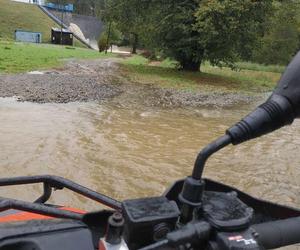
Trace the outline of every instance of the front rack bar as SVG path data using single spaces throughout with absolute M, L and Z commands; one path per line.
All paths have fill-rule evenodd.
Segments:
M 0 212 L 7 211 L 5 210 L 13 209 L 34 213 L 57 218 L 80 220 L 83 218 L 83 215 L 73 212 L 58 209 L 58 208 L 53 207 L 35 203 L 33 203 L 22 201 L 12 199 L 4 198 L 0 198 Z
M 44 192 L 42 196 L 35 201 L 35 203 L 45 203 L 50 197 L 52 192 L 52 188 L 59 189 L 66 188 L 74 192 L 104 205 L 113 209 L 121 210 L 121 203 L 118 201 L 109 197 L 94 191 L 62 177 L 49 175 L 45 175 L 41 176 L 18 177 L 8 178 L 0 178 L 0 186 L 9 186 L 22 185 L 44 183 Z

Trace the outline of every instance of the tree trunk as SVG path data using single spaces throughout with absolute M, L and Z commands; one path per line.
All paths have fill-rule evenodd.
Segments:
M 137 34 L 133 34 L 133 39 L 132 50 L 132 54 L 137 54 L 138 40 L 138 35 Z
M 107 53 L 109 48 L 110 38 L 111 32 L 111 28 L 112 22 L 110 22 L 109 25 L 108 33 L 107 38 L 105 52 L 106 55 Z
M 184 61 L 186 62 L 182 62 L 180 63 L 183 70 L 190 71 L 195 71 L 193 72 L 200 71 L 201 61 Z

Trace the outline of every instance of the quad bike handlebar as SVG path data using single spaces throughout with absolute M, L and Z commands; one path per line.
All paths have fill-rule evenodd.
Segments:
M 252 244 L 254 245 L 251 249 L 255 250 L 268 249 L 274 249 L 300 243 L 300 217 L 252 225 L 252 234 L 255 239 L 249 239 L 243 238 L 243 236 L 236 232 L 236 236 L 228 236 L 233 240 L 231 241 L 241 242 L 248 245 Z M 194 242 L 202 243 L 201 249 L 206 249 L 221 250 L 225 248 L 215 242 L 209 242 L 210 232 L 211 234 L 211 228 L 210 224 L 203 222 L 190 225 L 180 230 L 168 234 L 166 239 L 140 249 L 138 250 L 150 250 L 173 249 L 177 249 L 178 245 L 188 244 Z M 208 246 L 202 246 L 206 244 Z M 230 249 L 229 247 L 225 249 Z
M 295 217 L 297 218 L 293 218 L 282 220 L 253 225 L 254 230 L 258 233 L 259 237 L 258 236 L 259 241 L 265 249 L 273 249 L 282 247 L 290 245 L 299 244 L 300 242 L 300 217 Z
M 60 177 L 52 176 L 35 176 L 31 177 L 24 177 L 0 179 L 0 186 L 23 185 L 42 182 L 48 191 L 40 197 L 50 197 L 48 187 L 59 189 L 66 187 L 85 196 L 88 189 L 88 197 L 105 205 L 112 201 L 109 205 L 117 207 L 105 216 L 100 211 L 100 217 L 95 213 L 80 214 L 73 212 L 61 210 L 57 207 L 35 202 L 31 203 L 12 199 L 0 198 L 0 212 L 10 209 L 15 209 L 50 216 L 55 218 L 75 220 L 81 222 L 88 227 L 92 235 L 98 234 L 98 230 L 104 233 L 99 237 L 106 238 L 109 231 L 113 228 L 110 238 L 118 241 L 118 236 L 126 240 L 126 248 L 131 250 L 178 249 L 178 246 L 190 246 L 190 249 L 224 250 L 228 249 L 251 249 L 256 250 L 277 248 L 300 243 L 300 211 L 290 208 L 259 200 L 228 186 L 205 179 L 206 186 L 204 194 L 203 208 L 194 219 L 184 225 L 178 223 L 180 203 L 179 196 L 184 181 L 177 181 L 162 197 L 154 198 L 149 198 L 119 202 L 106 196 L 93 191 L 78 184 Z M 225 220 L 220 222 L 220 213 L 219 208 L 223 206 L 241 206 L 239 213 L 247 213 L 239 218 L 231 215 Z M 122 223 L 110 225 L 114 211 L 121 211 L 123 219 Z M 220 204 L 214 207 L 211 212 L 209 208 L 220 201 Z M 248 204 L 253 205 L 253 209 L 248 208 Z M 227 214 L 226 209 L 221 211 Z M 109 247 L 105 250 L 113 249 Z

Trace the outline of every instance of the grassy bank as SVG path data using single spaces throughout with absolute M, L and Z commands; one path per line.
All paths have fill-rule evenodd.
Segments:
M 7 40 L 14 40 L 14 34 L 16 29 L 20 29 L 32 31 L 41 32 L 42 36 L 43 42 L 50 42 L 51 40 L 50 36 L 51 28 L 58 26 L 35 5 L 31 5 L 12 1 L 8 0 L 0 0 L 0 38 Z
M 20 43 L 6 42 L 0 41 L 0 72 L 8 73 L 12 73 L 23 72 L 41 69 L 46 69 L 54 67 L 58 67 L 63 65 L 63 59 L 73 58 L 84 59 L 94 59 L 98 58 L 111 57 L 111 54 L 106 55 L 93 50 L 86 49 L 82 48 L 68 47 L 57 46 L 53 45 L 39 44 L 26 44 Z
M 280 73 L 284 68 L 280 66 L 265 66 L 256 64 L 246 63 L 240 64 L 242 69 L 235 71 L 228 68 L 222 68 L 214 67 L 208 64 L 202 65 L 201 70 L 203 72 L 186 72 L 177 70 L 173 62 L 169 60 L 166 60 L 162 62 L 151 62 L 140 56 L 133 56 L 123 61 L 124 71 L 130 80 L 142 83 L 150 83 L 157 84 L 162 87 L 182 89 L 194 91 L 195 90 L 221 92 L 234 92 L 238 91 L 251 92 L 263 92 L 272 90 L 280 77 Z
M 42 32 L 42 43 L 51 43 L 51 27 L 58 27 L 58 25 L 38 8 L 38 6 L 24 3 L 16 2 L 9 0 L 0 0 L 0 39 L 8 41 L 13 41 L 14 39 L 15 30 L 18 29 L 37 32 Z M 86 47 L 81 42 L 74 38 L 74 42 L 75 46 L 80 47 Z

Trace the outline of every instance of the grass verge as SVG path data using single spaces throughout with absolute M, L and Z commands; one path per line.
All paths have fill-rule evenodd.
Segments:
M 201 70 L 203 72 L 192 72 L 180 71 L 175 68 L 174 62 L 167 60 L 160 62 L 151 62 L 140 56 L 133 56 L 123 61 L 125 75 L 132 81 L 144 83 L 158 84 L 160 87 L 182 89 L 191 91 L 224 92 L 251 92 L 255 93 L 260 92 L 266 92 L 272 90 L 280 77 L 280 73 L 267 71 L 267 69 L 271 70 L 271 67 L 260 65 L 252 65 L 249 63 L 244 63 L 244 68 L 248 68 L 235 71 L 228 68 L 222 68 L 214 67 L 208 64 L 202 65 Z M 283 70 L 278 67 L 278 71 Z
M 0 0 L 0 39 L 13 41 L 14 39 L 15 30 L 18 29 L 37 32 L 42 32 L 42 43 L 51 43 L 51 28 L 59 26 L 35 5 L 16 2 L 9 0 Z M 87 47 L 75 38 L 74 37 L 74 42 L 75 46 L 80 47 Z
M 34 44 L 17 43 L 0 41 L 0 72 L 9 73 L 14 73 L 23 72 L 41 69 L 48 69 L 54 67 L 59 67 L 63 65 L 62 59 L 76 58 L 81 59 L 94 59 L 99 58 L 112 57 L 112 54 L 108 54 L 100 53 L 96 51 L 82 48 L 60 46 L 58 45 Z
M 57 27 L 56 23 L 55 23 L 47 16 L 35 5 L 21 3 L 8 0 L 0 0 L 0 24 L 0 37 L 4 40 L 14 40 L 14 34 L 16 29 L 28 30 L 29 31 L 41 32 L 43 42 L 51 42 L 50 31 L 51 33 L 51 27 Z

